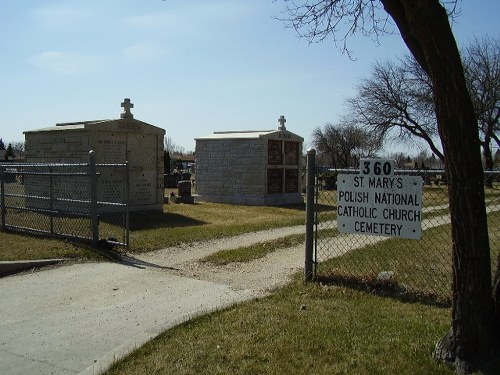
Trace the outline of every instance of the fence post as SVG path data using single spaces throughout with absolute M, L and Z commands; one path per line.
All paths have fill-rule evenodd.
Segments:
M 49 207 L 50 211 L 49 215 L 50 221 L 50 233 L 54 235 L 54 196 L 53 175 L 53 171 L 52 167 L 49 167 Z
M 97 202 L 97 183 L 96 162 L 96 158 L 95 151 L 93 149 L 89 153 L 89 165 L 90 199 L 91 220 L 92 226 L 92 246 L 97 248 L 99 239 L 99 220 Z
M 125 204 L 126 204 L 125 211 L 125 241 L 127 249 L 129 246 L 129 240 L 130 242 L 129 233 L 130 230 L 129 225 L 129 193 L 130 195 L 129 189 L 130 185 L 129 176 L 129 163 L 130 162 L 126 161 L 125 172 Z
M 312 281 L 313 277 L 313 253 L 314 231 L 314 207 L 315 201 L 314 197 L 315 187 L 315 161 L 316 149 L 309 149 L 307 152 L 307 164 L 306 187 L 306 225 L 305 248 L 305 258 L 304 277 L 305 281 Z
M 4 175 L 4 168 L 1 164 L 0 167 L 0 201 L 1 217 L 1 221 L 2 229 L 5 230 L 6 214 L 5 196 Z

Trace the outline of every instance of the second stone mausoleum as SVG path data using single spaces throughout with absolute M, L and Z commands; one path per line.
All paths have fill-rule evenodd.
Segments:
M 201 201 L 248 205 L 291 205 L 303 203 L 303 198 L 301 192 L 301 155 L 303 138 L 287 130 L 285 126 L 285 119 L 282 115 L 278 121 L 280 125 L 277 130 L 216 132 L 208 136 L 196 138 L 196 200 Z
M 101 164 L 124 163 L 128 160 L 129 166 L 129 205 L 131 210 L 161 210 L 163 206 L 163 167 L 163 143 L 165 130 L 133 118 L 131 111 L 133 105 L 128 98 L 121 105 L 124 110 L 119 119 L 74 122 L 57 124 L 51 127 L 25 132 L 25 146 L 27 163 L 89 163 L 89 151 L 95 151 L 96 162 Z M 116 179 L 119 177 L 110 175 L 102 177 L 99 198 L 106 201 L 115 197 L 122 189 L 123 181 Z M 74 199 L 88 199 L 88 192 L 82 190 L 82 186 L 75 186 L 68 182 L 64 185 Z M 44 186 L 31 186 L 32 189 L 44 189 Z M 47 196 L 46 192 L 41 191 L 36 195 Z

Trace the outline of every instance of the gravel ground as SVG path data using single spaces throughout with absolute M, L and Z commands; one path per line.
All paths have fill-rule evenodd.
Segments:
M 200 262 L 199 260 L 217 251 L 236 248 L 295 234 L 305 233 L 305 226 L 301 225 L 249 233 L 238 236 L 181 245 L 139 255 L 134 255 L 134 258 L 141 262 L 152 267 L 161 267 L 182 276 L 224 284 L 234 289 L 249 289 L 261 294 L 266 294 L 277 287 L 284 285 L 294 273 L 304 267 L 304 244 L 291 248 L 283 249 L 270 253 L 266 257 L 243 263 L 232 263 L 225 266 L 216 266 Z

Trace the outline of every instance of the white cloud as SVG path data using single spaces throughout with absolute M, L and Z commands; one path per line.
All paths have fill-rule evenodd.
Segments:
M 48 50 L 37 55 L 34 59 L 34 64 L 39 68 L 58 75 L 88 75 L 97 72 L 103 65 L 105 63 L 103 59 L 97 56 L 52 50 Z

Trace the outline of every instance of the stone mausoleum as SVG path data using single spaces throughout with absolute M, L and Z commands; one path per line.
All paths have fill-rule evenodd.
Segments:
M 128 98 L 120 105 L 125 109 L 119 119 L 88 121 L 56 124 L 56 126 L 25 132 L 26 162 L 31 163 L 89 163 L 89 151 L 94 150 L 96 157 L 96 163 L 120 163 L 129 162 L 129 202 L 131 210 L 153 210 L 162 209 L 163 201 L 163 145 L 165 130 L 147 123 L 134 119 L 131 109 L 133 105 Z M 109 192 L 112 196 L 114 191 L 119 188 L 124 181 L 116 181 L 111 178 L 101 180 L 111 186 L 103 186 L 102 191 Z M 75 187 L 75 194 L 79 188 Z
M 303 203 L 303 198 L 301 192 L 301 155 L 303 138 L 286 130 L 284 115 L 278 121 L 280 125 L 277 130 L 216 132 L 208 136 L 196 138 L 196 200 L 201 201 L 248 205 L 291 205 Z

